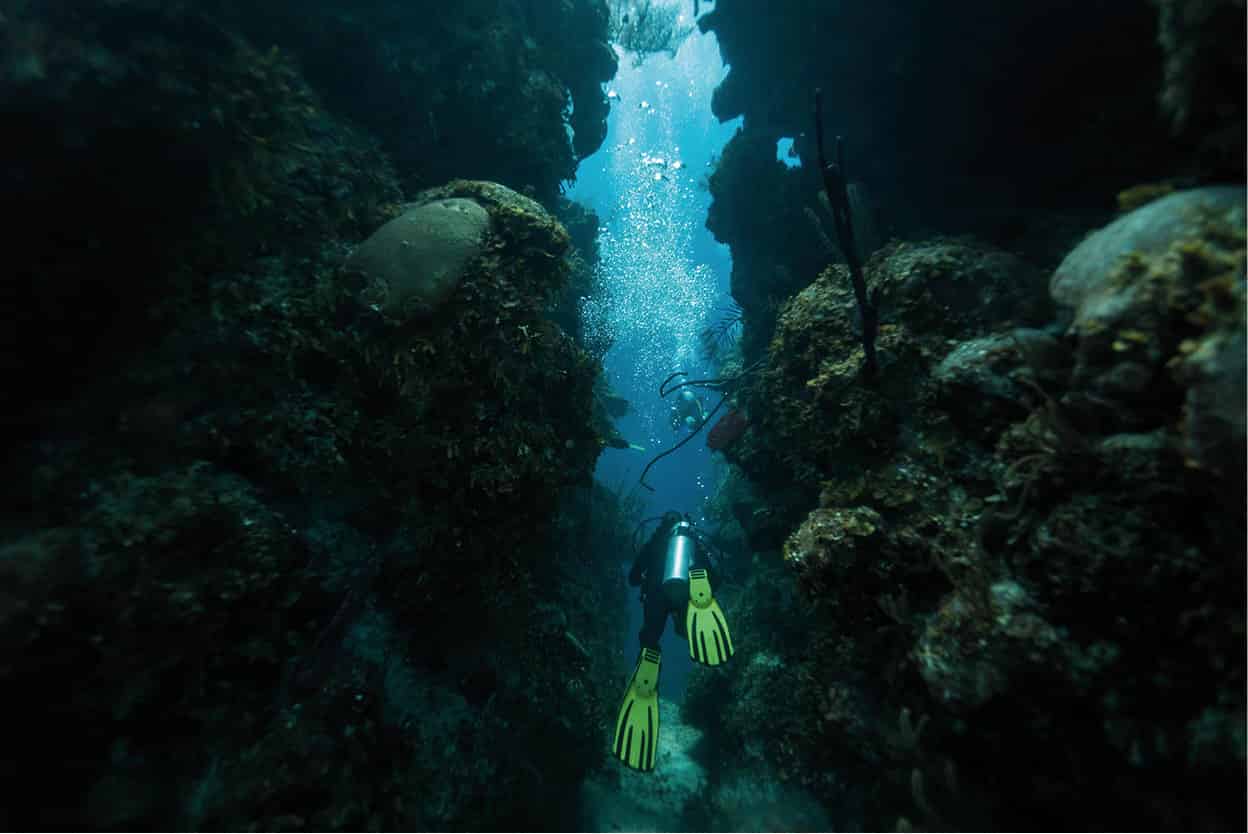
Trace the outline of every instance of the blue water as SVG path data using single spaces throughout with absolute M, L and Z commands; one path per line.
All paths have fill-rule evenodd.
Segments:
M 629 400 L 633 409 L 616 423 L 624 436 L 647 451 L 607 449 L 598 461 L 595 478 L 613 489 L 632 490 L 649 459 L 686 437 L 685 430 L 673 431 L 669 419 L 670 401 L 658 398 L 658 386 L 671 372 L 686 371 L 692 380 L 715 375 L 698 355 L 699 333 L 716 320 L 729 301 L 730 259 L 727 247 L 717 243 L 703 225 L 711 197 L 704 184 L 714 159 L 740 122 L 718 123 L 710 111 L 711 93 L 726 73 L 713 37 L 694 33 L 672 58 L 665 54 L 651 56 L 638 68 L 630 54 L 619 53 L 620 69 L 611 85 L 612 107 L 603 148 L 583 161 L 568 196 L 594 209 L 600 217 L 601 267 L 607 288 L 605 320 L 615 343 L 604 359 L 606 376 L 617 392 Z M 706 445 L 704 433 L 653 466 L 645 480 L 655 491 L 640 490 L 648 517 L 673 509 L 705 523 L 705 506 L 723 469 Z M 689 666 L 687 644 L 674 636 L 669 626 L 662 643 L 664 696 L 676 698 L 683 689 Z M 704 391 L 698 393 L 708 412 L 718 401 L 718 395 Z M 630 636 L 641 626 L 640 604 L 633 605 Z M 635 657 L 636 640 L 631 636 L 625 655 Z

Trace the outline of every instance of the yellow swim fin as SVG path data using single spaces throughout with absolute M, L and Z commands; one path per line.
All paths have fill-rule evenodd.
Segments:
M 659 714 L 657 688 L 661 656 L 658 650 L 643 647 L 618 714 L 613 745 L 616 757 L 629 767 L 643 771 L 650 771 L 654 768 L 659 727 Z
M 707 569 L 691 569 L 689 573 L 689 586 L 690 598 L 686 615 L 686 633 L 689 641 L 691 659 L 710 666 L 717 666 L 733 656 L 734 650 L 729 630 L 722 610 L 712 595 Z

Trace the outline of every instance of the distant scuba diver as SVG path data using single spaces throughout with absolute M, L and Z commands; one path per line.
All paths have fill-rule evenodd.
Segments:
M 690 522 L 674 511 L 664 514 L 657 529 L 637 555 L 629 575 L 630 585 L 640 586 L 644 613 L 643 624 L 639 634 L 640 654 L 618 714 L 613 743 L 614 754 L 627 766 L 642 771 L 654 770 L 659 728 L 658 683 L 660 664 L 660 639 L 670 613 L 676 634 L 688 639 L 692 660 L 715 667 L 731 657 L 734 650 L 729 630 L 722 610 L 712 595 L 708 572 L 710 547 Z
M 682 427 L 692 430 L 697 428 L 706 418 L 705 410 L 699 398 L 690 389 L 682 389 L 670 408 L 670 421 L 673 431 L 679 431 Z

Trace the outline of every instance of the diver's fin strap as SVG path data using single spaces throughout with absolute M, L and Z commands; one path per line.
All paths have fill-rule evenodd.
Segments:
M 690 569 L 689 574 L 689 581 L 690 603 L 699 608 L 706 608 L 713 600 L 707 569 Z
M 650 695 L 656 691 L 661 660 L 661 654 L 659 650 L 650 648 L 642 648 L 638 663 L 633 675 L 632 686 L 639 695 Z
M 690 600 L 686 614 L 686 631 L 690 646 L 690 655 L 693 660 L 711 666 L 719 665 L 732 656 L 734 649 L 730 633 L 721 608 L 712 596 L 707 569 L 691 569 L 689 573 Z

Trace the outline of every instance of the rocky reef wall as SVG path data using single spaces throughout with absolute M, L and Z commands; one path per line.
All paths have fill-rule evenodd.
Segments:
M 839 826 L 875 829 L 1243 827 L 1245 709 L 1243 304 L 1245 271 L 1242 71 L 1198 95 L 1189 81 L 1243 61 L 1242 42 L 1212 32 L 1212 19 L 1242 31 L 1242 5 L 1210 2 L 1194 17 L 1166 5 L 1016 7 L 779 3 L 762 12 L 723 0 L 699 24 L 718 35 L 730 72 L 716 94 L 717 115 L 746 117 L 711 177 L 710 229 L 734 251 L 733 293 L 745 313 L 735 408 L 749 428 L 722 451 L 735 466 L 714 510 L 755 552 L 741 587 L 725 593 L 737 633 L 756 637 L 736 674 L 695 674 L 688 698 L 721 757 L 747 772 L 769 770 L 815 794 Z M 815 168 L 812 90 L 824 88 L 826 131 L 846 134 L 848 169 L 885 241 L 864 250 L 866 286 L 878 295 L 880 373 L 863 373 L 862 321 Z M 792 135 L 803 165 L 791 169 L 775 158 L 775 139 Z M 1225 91 L 1237 103 L 1211 111 Z
M 0 813 L 8 827 L 265 829 L 574 827 L 569 789 L 602 760 L 617 660 L 624 589 L 616 571 L 587 568 L 581 543 L 592 512 L 607 531 L 611 495 L 586 498 L 602 438 L 593 396 L 600 366 L 580 342 L 565 295 L 587 270 L 573 255 L 567 230 L 534 200 L 483 175 L 552 199 L 598 130 L 591 95 L 566 133 L 569 90 L 610 68 L 566 58 L 581 80 L 559 78 L 509 26 L 550 38 L 539 14 L 596 16 L 592 2 L 537 9 L 441 6 L 436 21 L 404 29 L 443 47 L 403 59 L 374 31 L 357 29 L 334 61 L 391 55 L 353 108 L 327 80 L 332 56 L 313 53 L 307 31 L 343 33 L 304 7 L 286 9 L 289 41 L 258 35 L 280 18 L 243 25 L 234 5 L 138 2 L 21 4 L 4 14 L 0 98 L 11 156 L 2 176 L 12 243 L 6 297 L 4 507 L 0 548 L 0 678 L 18 722 L 1 773 L 14 797 Z M 391 264 L 416 252 L 429 288 Z M 444 119 L 436 139 L 410 137 L 431 111 Z M 566 51 L 601 44 L 590 35 L 564 43 Z M 392 7 L 417 22 L 424 3 Z M 482 133 L 480 122 L 496 116 L 506 129 Z M 558 717 L 538 705 L 557 699 Z

